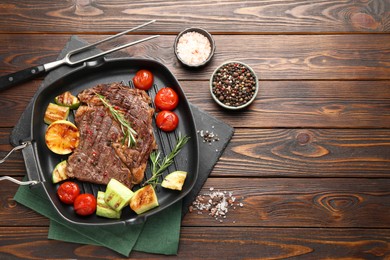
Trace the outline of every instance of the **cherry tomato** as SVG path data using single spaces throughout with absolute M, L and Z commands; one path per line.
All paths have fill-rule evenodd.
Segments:
M 169 132 L 175 130 L 178 125 L 179 121 L 179 119 L 177 115 L 173 112 L 171 111 L 166 110 L 159 112 L 156 118 L 156 125 L 162 130 L 166 132 Z
M 74 204 L 74 209 L 76 213 L 80 215 L 85 216 L 93 214 L 96 210 L 97 204 L 96 199 L 94 196 L 94 195 L 86 193 L 87 194 L 81 194 L 75 199 Z
M 176 108 L 179 102 L 179 99 L 177 94 L 173 89 L 168 87 L 163 87 L 165 88 L 160 89 L 157 93 L 154 100 L 156 107 L 160 110 L 172 110 Z
M 138 70 L 133 78 L 133 82 L 135 87 L 142 90 L 149 90 L 152 86 L 154 81 L 154 77 L 152 73 L 150 71 L 146 70 Z
M 63 183 L 62 183 L 57 190 L 57 193 L 60 199 L 63 203 L 69 204 L 73 204 L 77 196 L 78 197 L 80 193 L 80 191 L 79 186 L 75 183 L 73 182 L 67 181 Z

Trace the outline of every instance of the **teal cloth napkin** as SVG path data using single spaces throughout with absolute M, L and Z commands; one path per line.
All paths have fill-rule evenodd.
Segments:
M 130 252 L 133 250 L 151 253 L 171 255 L 177 254 L 180 235 L 181 213 L 182 205 L 181 200 L 167 209 L 157 214 L 152 216 L 144 223 L 135 225 L 102 227 L 96 226 L 82 226 L 64 221 L 53 207 L 42 187 L 38 185 L 37 187 L 20 186 L 14 197 L 17 202 L 37 212 L 50 219 L 50 226 L 48 238 L 62 241 L 86 244 L 98 245 L 107 247 L 125 256 L 129 256 Z
M 158 214 L 149 218 L 145 225 L 140 224 L 130 230 L 118 229 L 119 233 L 115 240 L 129 240 L 125 244 L 117 247 L 116 245 L 110 247 L 111 249 L 128 256 L 132 247 L 134 251 L 139 251 L 158 254 L 173 255 L 177 253 L 179 242 L 181 216 L 176 213 L 181 211 L 181 200 L 166 210 L 170 213 Z M 75 233 L 65 225 L 61 224 L 51 219 L 51 222 L 48 237 L 50 239 L 59 240 L 69 242 L 73 242 L 83 244 L 89 244 L 93 245 L 106 246 L 106 240 L 100 243 L 81 234 L 81 236 L 75 236 Z M 121 235 L 126 231 L 128 235 Z

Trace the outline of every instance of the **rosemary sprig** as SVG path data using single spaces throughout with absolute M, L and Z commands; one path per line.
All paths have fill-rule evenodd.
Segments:
M 97 93 L 94 93 L 97 95 L 104 105 L 104 106 L 108 108 L 114 118 L 115 119 L 120 123 L 122 132 L 124 135 L 124 141 L 128 140 L 127 142 L 127 146 L 130 147 L 135 145 L 136 143 L 135 135 L 137 135 L 137 132 L 131 127 L 129 122 L 125 119 L 122 113 L 117 110 L 110 104 L 106 101 L 105 97 Z
M 176 144 L 174 148 L 169 155 L 163 158 L 162 160 L 160 159 L 161 153 L 160 151 L 155 151 L 150 154 L 151 167 L 151 171 L 152 175 L 149 179 L 145 181 L 144 185 L 149 184 L 151 184 L 154 188 L 159 182 L 160 178 L 162 174 L 174 161 L 174 157 L 180 152 L 183 147 L 188 141 L 191 137 L 179 135 Z

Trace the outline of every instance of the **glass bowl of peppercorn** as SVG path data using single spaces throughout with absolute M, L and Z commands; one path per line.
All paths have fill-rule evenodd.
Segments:
M 256 98 L 258 91 L 258 80 L 256 75 L 252 68 L 243 62 L 235 61 L 229 61 L 220 65 L 213 73 L 210 79 L 210 89 L 211 95 L 217 104 L 227 109 L 234 110 L 242 109 L 250 105 Z

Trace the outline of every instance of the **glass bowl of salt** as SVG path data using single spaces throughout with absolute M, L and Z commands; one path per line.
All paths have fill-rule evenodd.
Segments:
M 210 61 L 214 54 L 215 50 L 215 43 L 213 38 L 211 34 L 205 30 L 201 28 L 192 27 L 184 30 L 178 34 L 175 40 L 174 45 L 174 51 L 177 58 L 183 65 L 194 68 L 201 67 L 205 65 Z

